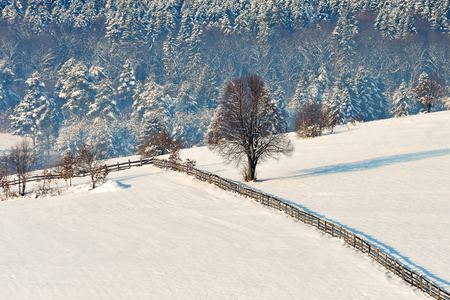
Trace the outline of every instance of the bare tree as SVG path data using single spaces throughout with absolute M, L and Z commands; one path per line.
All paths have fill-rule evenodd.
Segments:
M 294 123 L 294 129 L 299 137 L 304 138 L 314 137 L 322 135 L 321 112 L 321 106 L 318 104 L 310 101 L 301 108 L 298 113 Z
M 140 145 L 138 147 L 137 151 L 143 158 L 149 157 L 171 153 L 173 148 L 178 148 L 178 151 L 183 145 L 182 140 L 175 138 L 177 137 L 170 136 L 165 127 L 162 127 L 159 133 L 153 132 L 141 139 Z
M 70 182 L 70 186 L 72 186 L 72 179 L 74 172 L 75 162 L 76 162 L 72 152 L 68 151 L 64 157 L 61 161 L 60 168 L 60 172 L 61 178 L 65 180 L 66 184 L 66 188 L 68 189 L 68 179 Z
M 105 180 L 108 174 L 108 170 L 106 166 L 100 164 L 100 163 L 96 156 L 91 147 L 84 144 L 78 149 L 78 153 L 76 157 L 76 164 L 81 171 L 89 173 L 91 180 L 93 190 L 96 186 L 96 183 L 100 181 Z
M 418 101 L 424 105 L 427 113 L 431 112 L 432 105 L 441 99 L 443 95 L 443 90 L 439 82 L 438 76 L 434 73 L 428 75 L 424 73 L 420 76 L 419 81 L 417 85 L 414 90 L 418 97 Z
M 4 197 L 7 199 L 9 196 L 10 191 L 9 176 L 9 156 L 6 154 L 4 154 L 0 156 L 0 188 L 3 193 Z
M 323 130 L 328 129 L 332 134 L 333 129 L 337 122 L 337 118 L 333 115 L 331 110 L 327 106 L 323 104 L 321 105 L 310 101 L 301 108 L 298 113 L 294 122 L 294 129 L 299 137 L 303 138 L 307 138 L 314 137 L 322 135 Z
M 209 146 L 228 162 L 238 165 L 246 158 L 248 165 L 244 173 L 244 179 L 248 181 L 256 181 L 256 167 L 258 162 L 268 158 L 276 158 L 282 155 L 290 155 L 293 151 L 293 146 L 286 134 L 287 126 L 280 116 L 279 110 L 271 97 L 261 78 L 253 73 L 243 77 L 237 78 L 227 85 L 222 96 L 219 101 L 219 107 L 208 129 L 206 140 Z
M 24 138 L 20 144 L 11 148 L 10 156 L 10 160 L 12 171 L 16 173 L 19 178 L 20 182 L 19 187 L 19 194 L 24 197 L 27 180 L 30 174 L 36 163 L 37 159 L 32 147 L 29 142 Z

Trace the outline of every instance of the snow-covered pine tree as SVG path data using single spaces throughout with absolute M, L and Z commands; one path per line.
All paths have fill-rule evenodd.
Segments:
M 285 123 L 286 125 L 287 123 L 287 130 L 291 129 L 290 123 L 291 117 L 287 109 L 287 102 L 286 102 L 284 90 L 282 89 L 280 85 L 276 84 L 273 89 L 272 94 L 272 98 L 278 109 L 280 118 L 280 121 Z
M 0 113 L 4 113 L 8 108 L 12 108 L 19 103 L 20 99 L 18 95 L 13 91 L 13 87 L 15 76 L 14 72 L 12 70 L 5 60 L 0 59 Z
M 289 103 L 288 108 L 287 108 L 290 115 L 292 117 L 296 116 L 299 110 L 310 101 L 313 101 L 310 94 L 308 89 L 310 85 L 312 80 L 311 78 L 311 74 L 305 71 L 304 70 L 301 74 L 293 97 Z M 292 118 L 290 123 L 292 123 Z
M 116 103 L 114 99 L 115 93 L 111 82 L 106 71 L 102 67 L 96 66 L 92 66 L 89 71 L 94 77 L 95 82 L 96 92 L 95 96 L 94 103 L 90 104 L 89 108 L 89 112 L 87 114 L 88 118 L 94 119 L 94 124 L 97 119 L 101 119 L 107 122 L 111 122 L 117 119 L 119 112 Z
M 87 138 L 85 142 L 92 147 L 98 159 L 105 159 L 113 157 L 116 157 L 118 153 L 114 147 L 115 142 L 114 139 L 113 128 L 110 120 L 108 120 L 101 118 L 95 118 L 91 123 L 89 132 Z
M 58 79 L 56 87 L 57 96 L 63 100 L 62 111 L 65 120 L 69 120 L 77 117 L 85 116 L 89 110 L 89 105 L 93 103 L 96 92 L 93 75 L 88 70 L 84 63 L 73 58 L 72 58 L 65 62 L 58 72 Z
M 20 0 L 11 0 L 8 5 L 6 5 L 2 12 L 2 13 L 1 17 L 9 23 L 14 24 L 22 19 L 24 13 L 22 4 Z
M 37 147 L 39 152 L 41 156 L 41 163 L 45 168 L 50 164 L 51 160 L 51 154 L 54 150 L 54 147 L 58 133 L 60 122 L 60 118 L 55 106 L 53 99 L 49 98 L 45 98 L 41 97 L 41 105 L 39 121 L 39 125 L 38 142 Z
M 40 33 L 45 30 L 45 29 L 51 21 L 51 15 L 47 8 L 47 0 L 28 0 L 23 20 L 24 21 L 29 24 L 31 31 L 36 34 Z
M 362 113 L 361 109 L 360 104 L 357 97 L 357 90 L 351 73 L 345 70 L 342 70 L 335 82 L 333 86 L 327 96 L 325 103 L 328 108 L 330 113 L 335 117 L 338 124 L 342 124 L 362 117 Z
M 218 104 L 217 100 L 218 94 L 218 90 L 217 86 L 216 77 L 213 72 L 212 68 L 209 66 L 205 66 L 202 71 L 197 81 L 195 88 L 195 92 L 197 99 L 197 103 L 200 108 L 216 108 Z
M 358 27 L 356 17 L 353 11 L 349 8 L 345 8 L 340 12 L 340 16 L 337 23 L 335 28 L 332 33 L 333 38 L 336 43 L 338 49 L 344 53 L 348 55 L 353 54 L 356 46 L 354 38 L 358 31 Z
M 187 82 L 183 82 L 180 87 L 178 92 L 177 99 L 177 110 L 178 112 L 187 113 L 191 113 L 196 112 L 199 108 L 197 104 L 196 99 L 192 94 L 191 90 L 190 89 L 190 84 Z
M 356 83 L 357 95 L 360 105 L 362 114 L 367 121 L 385 118 L 388 107 L 387 101 L 386 97 L 384 93 L 384 86 L 380 78 L 377 78 L 369 74 L 369 72 L 363 68 L 359 68 L 355 78 Z
M 59 154 L 61 158 L 69 151 L 75 153 L 78 148 L 84 143 L 86 142 L 90 134 L 91 122 L 83 118 L 77 118 L 71 122 L 67 122 L 60 127 L 55 147 L 56 150 Z
M 27 92 L 23 99 L 15 108 L 12 116 L 11 117 L 11 126 L 13 130 L 13 134 L 17 135 L 30 137 L 33 141 L 33 145 L 35 145 L 37 135 L 39 134 L 39 125 L 41 116 L 45 110 L 45 105 L 48 100 L 48 98 L 44 91 L 45 84 L 39 80 L 39 75 L 36 71 L 31 77 L 26 80 L 27 88 Z
M 107 125 L 111 128 L 113 136 L 113 147 L 115 152 L 117 156 L 128 156 L 132 155 L 136 153 L 136 148 L 138 144 L 140 131 L 140 126 L 132 119 L 127 116 L 122 115 L 121 119 L 115 121 L 111 124 Z
M 155 132 L 159 132 L 161 128 L 167 126 L 167 117 L 164 108 L 164 92 L 163 87 L 152 80 L 149 80 L 142 88 L 140 92 L 136 93 L 134 99 L 132 117 L 142 124 L 142 135 L 146 136 Z
M 133 65 L 130 60 L 127 60 L 125 64 L 123 65 L 123 69 L 118 78 L 119 85 L 117 88 L 117 96 L 118 102 L 117 104 L 119 109 L 122 110 L 126 108 L 131 106 L 133 102 L 133 97 L 138 87 L 138 83 L 136 79 L 134 70 Z
M 395 91 L 393 95 L 392 106 L 392 114 L 396 117 L 400 117 L 406 115 L 410 115 L 418 113 L 419 110 L 415 101 L 414 96 L 411 90 L 405 82 L 402 82 L 399 88 Z

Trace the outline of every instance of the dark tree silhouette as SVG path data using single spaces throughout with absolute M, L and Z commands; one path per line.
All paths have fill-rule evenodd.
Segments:
M 219 101 L 219 107 L 208 129 L 206 140 L 208 145 L 228 162 L 238 165 L 246 158 L 248 165 L 244 172 L 244 179 L 248 181 L 256 181 L 256 167 L 258 162 L 268 158 L 276 158 L 282 155 L 290 155 L 294 147 L 286 135 L 287 125 L 280 116 L 280 112 L 260 77 L 254 74 L 250 74 L 244 77 L 237 78 L 227 85 Z

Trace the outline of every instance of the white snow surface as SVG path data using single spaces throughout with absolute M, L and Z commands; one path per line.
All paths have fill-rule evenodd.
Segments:
M 0 202 L 0 299 L 421 299 L 427 299 L 425 294 L 411 287 L 370 259 L 336 239 L 248 199 L 229 193 L 185 175 L 148 166 L 110 173 L 106 183 L 93 190 L 87 189 L 87 178 L 74 180 L 75 186 L 59 196 L 35 199 L 29 198 Z M 263 163 L 257 167 L 259 182 L 247 184 L 273 194 L 355 231 L 439 283 L 447 284 L 450 279 L 450 242 L 448 234 L 450 227 L 449 180 L 450 170 L 450 112 L 444 112 L 340 127 L 335 134 L 307 140 L 295 140 L 296 150 L 291 158 Z M 240 170 L 224 164 L 220 158 L 205 147 L 182 150 L 182 157 L 196 159 L 198 168 L 235 180 L 240 180 Z
M 450 111 L 417 115 L 337 127 L 336 133 L 310 139 L 297 139 L 295 135 L 290 135 L 296 147 L 293 157 L 260 163 L 257 168 L 258 182 L 247 185 L 296 204 L 299 207 L 339 224 L 363 237 L 446 289 L 450 289 Z M 205 148 L 183 150 L 182 157 L 196 159 L 198 168 L 240 182 L 240 170 L 231 165 L 225 165 L 220 158 Z
M 66 195 L 44 198 L 11 200 L 0 203 L 0 281 L 0 299 L 332 299 L 425 299 L 424 295 L 386 272 L 379 265 L 335 239 L 322 234 L 314 228 L 305 226 L 281 214 L 249 200 L 229 193 L 185 175 L 158 169 L 151 165 L 111 174 L 109 182 L 89 192 L 84 185 L 78 182 L 80 189 L 72 188 Z
M 15 136 L 10 134 L 4 133 L 0 133 L 0 154 L 7 152 L 12 148 L 10 147 L 16 146 L 20 144 L 23 138 L 18 136 Z M 28 140 L 31 142 L 31 139 Z

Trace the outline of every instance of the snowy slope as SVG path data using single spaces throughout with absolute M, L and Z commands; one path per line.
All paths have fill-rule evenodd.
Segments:
M 357 126 L 344 126 L 337 128 L 337 133 L 307 140 L 298 140 L 293 136 L 296 146 L 295 154 L 290 158 L 263 163 L 257 168 L 259 182 L 247 184 L 295 203 L 300 207 L 314 212 L 323 217 L 343 225 L 383 248 L 400 260 L 444 287 L 450 291 L 450 111 L 364 123 Z M 185 149 L 181 156 L 196 159 L 198 168 L 216 173 L 225 178 L 240 180 L 240 171 L 232 166 L 224 165 L 220 159 L 206 148 Z
M 111 174 L 109 182 L 95 190 L 74 192 L 57 197 L 0 202 L 0 299 L 426 299 L 425 295 L 392 276 L 371 260 L 334 239 L 272 210 L 181 174 L 163 171 L 152 166 L 143 167 Z
M 0 133 L 0 154 L 5 152 L 11 149 L 11 147 L 18 145 L 21 142 L 22 138 L 18 136 L 14 136 L 10 134 L 2 133 Z

